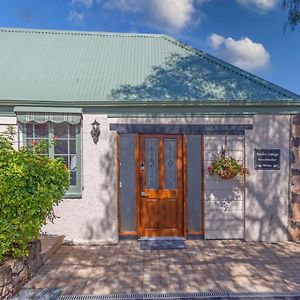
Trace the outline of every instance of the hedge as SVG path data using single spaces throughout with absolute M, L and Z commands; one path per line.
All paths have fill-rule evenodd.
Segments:
M 28 252 L 28 242 L 35 240 L 39 237 L 40 230 L 45 221 L 48 216 L 52 215 L 53 207 L 60 202 L 70 182 L 70 174 L 62 160 L 58 159 L 51 159 L 45 154 L 48 147 L 53 147 L 55 142 L 48 143 L 44 141 L 38 144 L 28 148 L 14 149 L 13 145 L 14 133 L 11 127 L 7 132 L 0 135 L 0 262 L 4 260 L 6 256 L 17 257 L 27 256 Z

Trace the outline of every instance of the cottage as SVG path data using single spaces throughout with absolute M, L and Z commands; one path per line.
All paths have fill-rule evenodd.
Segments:
M 42 139 L 57 139 L 57 144 L 48 151 L 51 158 L 62 157 L 71 173 L 71 185 L 63 201 L 55 210 L 58 219 L 44 227 L 44 231 L 53 234 L 62 234 L 76 243 L 93 243 L 116 242 L 122 238 L 159 237 L 171 236 L 198 239 L 243 239 L 249 241 L 285 241 L 297 222 L 298 197 L 297 190 L 298 139 L 299 128 L 300 96 L 165 35 L 15 29 L 1 28 L 0 33 L 0 131 L 4 131 L 8 124 L 17 129 L 16 147 L 27 146 Z M 209 174 L 210 161 L 222 151 L 235 159 L 249 170 L 250 174 L 227 179 Z

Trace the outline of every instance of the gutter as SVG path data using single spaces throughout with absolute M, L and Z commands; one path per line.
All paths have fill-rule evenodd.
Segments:
M 285 106 L 294 107 L 300 107 L 300 99 L 296 100 L 281 100 L 277 101 L 261 100 L 256 101 L 238 100 L 217 101 L 209 100 L 170 100 L 166 101 L 146 100 L 125 100 L 121 101 L 117 100 L 110 101 L 110 100 L 83 101 L 69 100 L 62 101 L 36 100 L 0 100 L 0 106 L 36 106 L 63 107 L 110 107 L 287 107 Z
M 106 114 L 110 116 L 148 116 L 178 116 L 217 115 L 227 116 L 230 115 L 251 116 L 259 114 L 266 115 L 274 114 L 287 115 L 300 114 L 300 101 L 294 100 L 270 101 L 255 101 L 251 102 L 239 101 L 173 101 L 83 101 L 44 101 L 36 100 L 32 101 L 24 100 L 0 100 L 0 108 L 4 106 L 12 111 L 15 106 L 23 107 L 46 107 L 59 108 L 63 107 L 74 108 L 82 108 L 84 113 L 99 113 Z

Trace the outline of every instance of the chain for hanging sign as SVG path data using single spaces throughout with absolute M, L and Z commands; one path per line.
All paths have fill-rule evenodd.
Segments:
M 223 156 L 225 156 L 227 149 L 227 134 L 225 134 L 225 142 L 222 147 L 221 154 Z

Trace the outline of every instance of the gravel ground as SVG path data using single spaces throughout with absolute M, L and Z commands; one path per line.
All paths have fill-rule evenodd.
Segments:
M 48 288 L 46 289 L 24 289 L 19 292 L 12 300 L 58 300 L 60 296 L 61 292 L 61 289 L 53 288 Z

